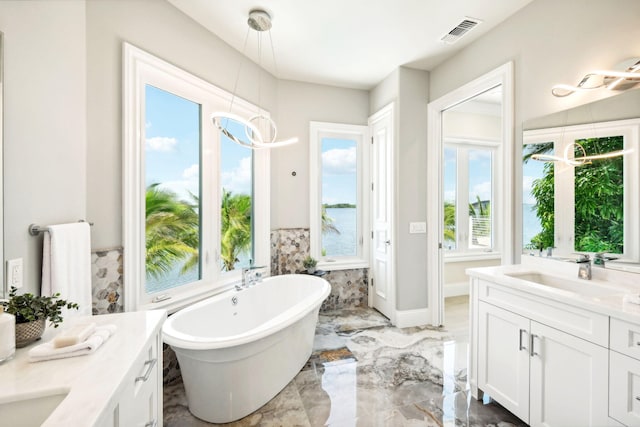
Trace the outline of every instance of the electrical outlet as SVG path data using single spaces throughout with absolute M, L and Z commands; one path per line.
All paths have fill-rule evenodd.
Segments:
M 16 258 L 18 259 L 7 260 L 7 283 L 9 287 L 21 288 L 23 283 L 23 258 Z

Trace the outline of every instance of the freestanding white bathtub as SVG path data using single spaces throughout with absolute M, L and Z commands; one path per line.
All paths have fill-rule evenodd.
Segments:
M 281 275 L 267 278 L 249 289 L 223 293 L 181 310 L 168 318 L 163 327 L 163 340 L 175 350 L 180 366 L 190 411 L 195 416 L 208 422 L 225 423 L 239 419 L 253 412 L 265 404 L 284 388 L 302 368 L 311 354 L 320 305 L 330 292 L 330 285 L 325 279 L 309 275 Z

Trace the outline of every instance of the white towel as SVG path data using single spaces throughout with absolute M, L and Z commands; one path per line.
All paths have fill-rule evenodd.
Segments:
M 29 362 L 35 362 L 73 357 L 94 353 L 110 336 L 114 334 L 117 329 L 115 325 L 110 324 L 96 327 L 95 331 L 88 339 L 83 342 L 66 347 L 54 348 L 53 341 L 41 344 L 29 350 L 28 355 Z
M 59 292 L 61 298 L 79 305 L 79 310 L 63 310 L 63 317 L 77 315 L 92 315 L 92 309 L 90 225 L 86 222 L 55 225 L 49 226 L 49 231 L 44 233 L 42 276 L 42 282 L 41 289 L 42 295 L 48 296 Z

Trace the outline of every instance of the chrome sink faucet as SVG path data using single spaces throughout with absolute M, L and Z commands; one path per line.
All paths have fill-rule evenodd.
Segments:
M 589 254 L 579 254 L 579 257 L 576 261 L 579 265 L 578 277 L 587 280 L 591 280 L 592 278 L 591 260 Z
M 251 266 L 242 268 L 242 288 L 248 288 L 253 286 L 258 283 L 262 282 L 263 272 L 261 271 L 267 267 L 265 266 Z

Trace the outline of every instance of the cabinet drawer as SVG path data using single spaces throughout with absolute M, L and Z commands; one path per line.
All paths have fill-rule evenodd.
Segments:
M 611 318 L 610 333 L 610 347 L 611 349 L 640 360 L 640 325 L 635 324 L 613 318 Z
M 479 290 L 478 295 L 479 299 L 522 315 L 538 322 L 555 328 L 604 347 L 608 347 L 609 341 L 609 317 L 604 315 L 541 297 L 483 280 L 478 280 Z
M 135 364 L 134 373 L 135 374 L 132 378 L 135 388 L 134 396 L 137 396 L 141 389 L 148 383 L 155 384 L 159 367 L 158 366 L 158 347 L 155 340 L 151 340 L 144 351 L 140 355 Z
M 609 389 L 609 416 L 626 425 L 640 425 L 640 361 L 631 358 L 610 350 L 610 359 L 609 364 L 610 368 Z

